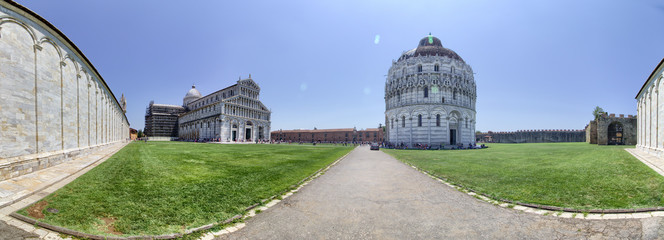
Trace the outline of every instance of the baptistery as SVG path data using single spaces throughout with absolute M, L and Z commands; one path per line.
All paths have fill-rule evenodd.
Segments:
M 466 63 L 458 54 L 442 45 L 440 39 L 430 35 L 420 40 L 417 47 L 403 53 L 398 59 L 393 61 L 388 73 L 385 88 L 385 99 L 386 109 L 385 113 L 386 141 L 391 144 L 406 147 L 429 146 L 435 148 L 450 145 L 462 145 L 467 146 L 475 142 L 475 119 L 476 87 L 471 66 Z

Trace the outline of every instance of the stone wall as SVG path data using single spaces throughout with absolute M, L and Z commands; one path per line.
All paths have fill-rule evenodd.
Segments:
M 9 178 L 61 163 L 75 156 L 110 143 L 122 141 L 129 137 L 129 124 L 121 106 L 104 81 L 89 61 L 71 41 L 52 25 L 36 14 L 14 2 L 0 1 L 0 180 Z
M 557 142 L 585 142 L 585 130 L 518 130 L 520 131 L 508 132 L 491 132 L 476 134 L 478 142 L 509 143 L 534 143 Z
M 591 121 L 586 127 L 585 129 L 586 133 L 586 142 L 590 144 L 597 144 L 597 125 L 595 121 Z
M 605 145 L 609 144 L 609 128 L 610 124 L 615 123 L 620 123 L 623 128 L 622 136 L 623 135 L 625 145 L 633 145 L 637 144 L 637 120 L 636 116 L 629 115 L 626 117 L 622 114 L 616 118 L 615 114 L 607 114 L 605 113 L 597 119 L 597 145 Z

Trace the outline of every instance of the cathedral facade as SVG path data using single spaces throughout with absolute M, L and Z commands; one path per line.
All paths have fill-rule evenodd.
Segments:
M 386 110 L 385 114 L 386 134 L 386 142 L 398 145 L 402 144 L 412 147 L 416 144 L 426 144 L 431 146 L 442 145 L 470 144 L 475 143 L 475 119 L 476 88 L 472 68 L 458 55 L 453 51 L 443 47 L 439 39 L 430 35 L 420 40 L 418 47 L 405 52 L 400 56 L 398 60 L 394 60 L 388 72 L 385 88 L 385 98 Z
M 205 96 L 201 95 L 194 85 L 184 97 L 182 106 L 159 104 L 151 103 L 146 112 L 146 134 L 151 137 L 176 137 L 182 140 L 199 140 L 229 142 L 234 141 L 261 141 L 270 139 L 271 111 L 259 100 L 260 88 L 250 77 L 246 79 L 241 79 L 235 84 Z

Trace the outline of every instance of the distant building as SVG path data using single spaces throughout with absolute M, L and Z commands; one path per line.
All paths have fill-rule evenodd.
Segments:
M 664 157 L 664 134 L 660 129 L 664 128 L 664 94 L 659 94 L 660 91 L 664 91 L 664 84 L 662 80 L 664 77 L 664 58 L 656 67 L 650 75 L 636 96 L 637 104 L 638 127 L 637 128 L 637 149 L 644 151 L 656 156 Z
M 175 105 L 159 104 L 154 104 L 154 102 L 150 102 L 150 103 L 146 110 L 145 121 L 145 130 L 144 134 L 151 137 L 178 137 L 178 129 L 177 124 L 179 115 L 186 112 L 184 107 Z
M 358 130 L 355 128 L 329 129 L 297 130 L 283 130 L 273 131 L 271 134 L 271 139 L 278 141 L 307 142 L 384 142 L 384 136 L 382 127 L 379 128 L 369 128 L 362 130 Z
M 617 117 L 613 114 L 602 113 L 597 119 L 590 122 L 585 128 L 586 140 L 589 144 L 608 145 L 635 145 L 637 142 L 637 117 L 629 114 L 626 118 L 623 113 Z
M 260 87 L 253 81 L 250 74 L 248 79 L 241 79 L 235 84 L 205 96 L 201 95 L 194 85 L 184 97 L 182 106 L 150 103 L 146 111 L 145 134 L 150 137 L 167 137 L 178 138 L 182 140 L 239 141 L 269 140 L 270 122 L 271 112 L 259 99 Z
M 437 38 L 430 35 L 420 40 L 417 47 L 403 53 L 398 60 L 393 61 L 388 73 L 385 88 L 385 99 L 386 109 L 385 113 L 386 137 L 387 141 L 393 144 L 403 144 L 407 146 L 412 146 L 416 144 L 441 145 L 464 143 L 470 144 L 475 142 L 475 119 L 476 87 L 472 68 L 455 52 L 442 46 L 441 41 Z
M 536 143 L 559 142 L 585 142 L 585 132 L 582 130 L 574 130 L 560 129 L 558 130 L 523 130 L 503 132 L 495 132 L 489 131 L 485 133 L 480 133 L 476 134 L 476 142 L 502 143 Z
M 132 141 L 137 139 L 138 133 L 139 132 L 135 129 L 131 128 L 129 129 L 130 133 L 130 138 Z

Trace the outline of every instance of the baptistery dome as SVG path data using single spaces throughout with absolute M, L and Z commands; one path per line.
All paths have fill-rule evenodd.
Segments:
M 446 145 L 471 144 L 475 142 L 475 116 L 476 88 L 472 68 L 455 52 L 444 47 L 439 39 L 430 35 L 420 40 L 417 47 L 401 54 L 399 58 L 393 62 L 388 72 L 385 89 L 387 141 L 392 144 L 413 147 L 418 144 L 439 147 Z
M 415 56 L 445 56 L 457 60 L 464 62 L 462 58 L 455 52 L 449 49 L 443 47 L 441 41 L 437 38 L 430 35 L 420 40 L 418 47 L 406 52 L 400 56 L 399 60 L 403 60 Z

